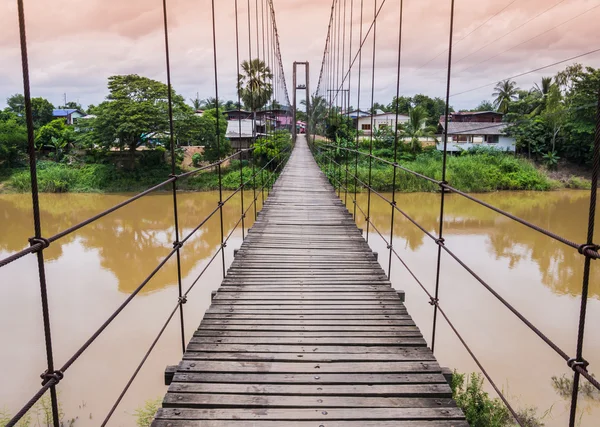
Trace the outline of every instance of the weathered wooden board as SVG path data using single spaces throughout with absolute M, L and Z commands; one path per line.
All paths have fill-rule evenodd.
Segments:
M 296 426 L 301 427 L 468 427 L 464 417 L 451 398 L 451 391 L 434 356 L 350 215 L 314 162 L 305 141 L 300 138 L 288 163 L 233 262 L 174 374 L 167 394 L 153 424 L 157 427 L 201 426 L 206 427 Z

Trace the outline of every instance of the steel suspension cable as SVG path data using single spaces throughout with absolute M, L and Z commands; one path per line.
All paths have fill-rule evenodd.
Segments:
M 361 93 L 362 60 L 362 47 L 360 45 L 357 53 L 359 57 L 358 70 L 357 104 L 356 135 L 356 142 L 355 146 L 356 150 L 355 161 L 355 169 L 354 176 L 355 174 L 354 187 L 354 200 L 353 216 L 356 222 L 357 187 L 358 165 L 358 153 L 360 146 L 360 128 L 359 130 L 361 113 L 360 107 Z M 360 0 L 360 20 L 359 41 L 362 41 L 363 37 L 363 28 L 364 6 L 364 0 Z M 352 68 L 352 63 L 350 66 L 350 71 Z
M 167 81 L 167 91 L 169 130 L 169 135 L 171 162 L 171 176 L 176 176 L 175 138 L 174 133 L 173 108 L 171 74 L 168 24 L 167 0 L 162 0 L 163 18 L 163 24 L 165 48 L 166 73 Z M 173 245 L 176 249 L 177 275 L 177 280 L 179 299 L 180 327 L 182 354 L 185 353 L 185 327 L 182 296 L 182 285 L 181 262 L 179 235 L 178 202 L 177 201 L 177 180 L 172 181 L 172 190 L 175 240 Z
M 30 86 L 29 61 L 28 55 L 24 5 L 22 0 L 17 0 L 20 43 L 22 67 L 22 74 L 24 91 L 25 117 L 27 132 L 27 146 L 29 158 L 29 165 L 31 180 L 31 190 L 34 226 L 34 237 L 29 240 L 31 245 L 37 244 L 41 245 L 36 251 L 40 289 L 41 302 L 47 369 L 42 375 L 43 385 L 48 385 L 50 390 L 51 402 L 52 420 L 54 427 L 59 427 L 59 411 L 56 385 L 62 378 L 61 374 L 55 371 L 50 316 L 50 311 L 48 298 L 44 255 L 43 250 L 49 246 L 48 240 L 43 238 L 42 231 L 38 189 L 33 113 L 32 106 Z M 12 427 L 26 413 L 22 413 L 18 418 L 13 418 L 7 425 Z
M 217 107 L 216 114 L 216 129 L 217 151 L 218 158 L 221 159 L 221 145 L 220 122 L 220 117 L 221 113 L 219 109 L 218 71 L 217 50 L 216 25 L 215 8 L 215 1 L 211 0 L 212 25 L 213 45 L 213 62 L 214 72 L 215 94 L 215 102 Z M 221 245 L 224 245 L 224 234 L 223 211 L 223 199 L 222 176 L 222 170 L 221 163 L 217 165 L 219 193 L 219 208 Z M 226 275 L 225 251 L 221 250 L 222 260 L 222 267 L 223 279 Z
M 442 183 L 446 183 L 447 163 L 448 124 L 449 122 L 449 103 L 452 72 L 452 62 L 455 7 L 455 0 L 451 0 L 449 36 L 449 40 L 446 90 L 444 126 L 444 140 L 443 149 L 442 172 Z M 443 187 L 441 190 L 439 226 L 438 237 L 438 249 L 437 258 L 434 303 L 433 321 L 431 346 L 432 352 L 434 352 L 436 335 L 438 302 L 439 300 L 439 291 L 441 275 L 441 265 L 442 247 L 444 243 L 444 239 L 443 235 L 444 229 L 445 197 L 446 192 Z
M 251 21 L 251 5 L 250 0 L 247 0 L 248 41 L 248 48 L 249 58 L 247 63 L 250 68 L 252 61 L 252 44 Z M 252 115 L 252 139 L 254 144 L 256 141 L 256 113 L 254 107 L 255 102 L 254 99 L 254 90 L 252 84 L 248 84 L 250 92 L 250 107 Z M 256 190 L 256 156 L 253 151 L 252 160 L 253 188 L 254 219 L 256 222 L 257 216 L 257 208 L 256 203 L 257 199 Z M 241 81 L 239 83 L 241 86 Z
M 397 73 L 396 86 L 396 100 L 395 113 L 394 136 L 394 164 L 397 164 L 398 155 L 399 133 L 398 127 L 399 117 L 399 103 L 400 89 L 401 71 L 402 49 L 403 12 L 404 0 L 400 0 L 399 9 L 399 22 L 398 45 Z M 389 245 L 388 246 L 389 251 L 388 270 L 388 280 L 391 280 L 392 259 L 393 249 L 394 228 L 396 197 L 397 168 L 393 166 L 392 197 L 392 202 Z
M 596 122 L 594 143 L 593 150 L 593 169 L 588 220 L 587 239 L 586 245 L 597 252 L 599 247 L 593 243 L 594 239 L 595 220 L 599 174 L 600 172 L 600 88 L 598 94 L 598 103 L 596 113 Z M 584 269 L 582 285 L 578 331 L 576 353 L 576 357 L 567 361 L 572 370 L 576 366 L 586 371 L 588 365 L 587 361 L 583 359 L 583 348 L 585 332 L 587 308 L 587 304 L 589 289 L 591 262 L 592 258 L 587 254 L 584 263 Z M 581 374 L 579 370 L 574 370 L 573 384 L 569 422 L 570 427 L 575 427 L 580 377 Z M 579 252 L 585 253 L 584 249 Z
M 238 0 L 235 0 L 234 6 L 235 18 L 236 53 L 236 81 L 239 83 L 235 86 L 239 86 L 240 66 L 240 54 L 239 31 L 239 21 Z M 242 212 L 241 222 L 242 240 L 245 240 L 245 220 L 244 197 L 244 185 L 243 162 L 243 157 L 241 151 L 239 159 L 240 163 L 240 172 L 241 194 L 240 198 L 241 204 L 241 214 Z M 237 91 L 238 123 L 238 133 L 241 149 L 241 141 L 243 140 L 242 133 L 241 97 L 239 87 Z
M 373 38 L 373 45 L 371 79 L 371 124 L 369 144 L 369 161 L 368 184 L 368 197 L 366 233 L 366 241 L 369 242 L 369 231 L 371 208 L 371 196 L 372 174 L 372 165 L 373 143 L 373 135 L 375 131 L 374 126 L 374 117 L 375 113 L 374 104 L 375 78 L 376 48 L 377 20 L 377 0 L 374 0 L 374 15 Z

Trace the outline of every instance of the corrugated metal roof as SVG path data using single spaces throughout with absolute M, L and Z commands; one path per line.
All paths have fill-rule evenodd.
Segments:
M 448 134 L 451 135 L 459 134 L 468 135 L 504 135 L 507 125 L 503 123 L 468 122 L 450 122 L 448 125 Z M 444 129 L 444 123 L 441 123 L 441 128 Z
M 56 117 L 65 117 L 75 112 L 79 112 L 78 111 L 77 109 L 54 109 L 53 112 L 53 116 Z

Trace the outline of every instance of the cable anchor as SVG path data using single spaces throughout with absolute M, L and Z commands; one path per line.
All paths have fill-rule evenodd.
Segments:
M 583 370 L 587 372 L 587 367 L 589 366 L 589 362 L 583 359 L 572 358 L 567 361 L 567 365 L 573 370 L 575 371 L 577 366 L 581 367 Z
M 28 239 L 30 246 L 41 245 L 41 246 L 36 252 L 46 249 L 50 246 L 50 242 L 48 239 L 41 237 L 33 237 Z
M 64 377 L 64 373 L 62 371 L 58 370 L 51 372 L 51 373 L 46 370 L 40 376 L 40 377 L 43 381 L 42 382 L 42 386 L 44 386 L 50 382 L 50 381 L 54 380 L 56 386 Z

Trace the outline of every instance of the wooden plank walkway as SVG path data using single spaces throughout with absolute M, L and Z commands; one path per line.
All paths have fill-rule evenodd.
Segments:
M 296 147 L 257 221 L 240 249 L 201 324 L 188 346 L 154 422 L 153 427 L 204 426 L 208 427 L 291 426 L 337 427 L 403 426 L 410 427 L 467 427 L 463 414 L 451 399 L 451 392 L 433 355 L 346 209 L 314 161 L 304 138 L 300 135 Z

